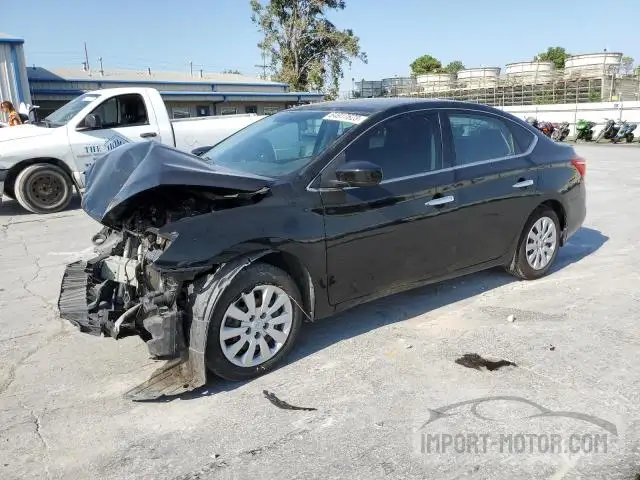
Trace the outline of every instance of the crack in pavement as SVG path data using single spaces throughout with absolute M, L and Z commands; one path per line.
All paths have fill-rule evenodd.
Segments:
M 0 339 L 0 344 L 3 343 L 18 339 L 36 335 L 43 333 L 39 331 L 35 331 L 37 332 L 33 332 L 14 336 L 3 339 Z
M 48 443 L 42 433 L 42 429 L 41 420 L 39 416 L 33 410 L 29 410 L 29 413 L 35 426 L 35 432 L 36 436 L 39 440 L 42 445 L 44 451 L 43 455 L 44 459 L 44 469 L 48 479 L 52 478 L 49 468 L 50 461 L 49 452 L 50 448 Z
M 16 372 L 18 368 L 24 364 L 27 360 L 56 339 L 61 338 L 69 334 L 67 331 L 60 330 L 45 338 L 43 342 L 42 342 L 20 359 L 13 365 L 8 368 L 8 378 L 0 386 L 0 396 L 2 396 L 14 382 L 16 378 Z
M 266 445 L 251 449 L 241 451 L 226 459 L 222 458 L 216 454 L 216 460 L 207 464 L 198 470 L 174 477 L 173 480 L 198 480 L 203 479 L 205 475 L 213 473 L 217 470 L 229 467 L 233 464 L 245 463 L 247 460 L 284 445 L 290 441 L 309 433 L 310 429 L 297 429 L 287 433 L 283 436 Z

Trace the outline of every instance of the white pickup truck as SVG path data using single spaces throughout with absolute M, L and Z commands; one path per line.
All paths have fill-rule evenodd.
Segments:
M 3 194 L 17 200 L 22 207 L 34 213 L 52 213 L 62 210 L 69 204 L 75 189 L 81 192 L 84 187 L 84 171 L 102 154 L 126 143 L 145 141 L 155 141 L 189 152 L 201 147 L 212 146 L 230 135 L 263 117 L 255 114 L 246 114 L 178 119 L 170 119 L 164 102 L 159 92 L 152 88 L 114 88 L 88 92 L 67 103 L 40 122 L 12 127 L 0 128 L 0 206 Z

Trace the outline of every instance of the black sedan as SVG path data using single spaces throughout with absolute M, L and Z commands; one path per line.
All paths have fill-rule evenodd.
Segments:
M 393 99 L 362 100 L 313 104 L 287 110 L 254 123 L 196 157 L 153 142 L 124 145 L 101 158 L 88 170 L 83 209 L 106 227 L 93 238 L 98 254 L 92 261 L 69 264 L 64 275 L 59 302 L 60 314 L 85 332 L 120 337 L 139 334 L 155 358 L 171 360 L 151 379 L 130 393 L 135 400 L 179 393 L 205 384 L 207 370 L 230 380 L 247 380 L 273 369 L 292 349 L 304 320 L 313 320 L 392 293 L 494 267 L 502 267 L 521 279 L 532 280 L 547 274 L 561 247 L 585 220 L 585 161 L 569 146 L 557 144 L 520 119 L 497 109 L 464 102 Z

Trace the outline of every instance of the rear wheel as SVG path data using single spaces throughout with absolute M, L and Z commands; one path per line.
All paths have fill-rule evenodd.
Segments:
M 548 207 L 540 207 L 531 215 L 524 228 L 520 238 L 518 246 L 511 263 L 507 269 L 512 274 L 521 279 L 530 280 L 536 279 L 545 275 L 551 267 L 557 256 L 560 245 L 560 235 L 561 229 L 558 217 L 554 211 Z
M 58 166 L 49 164 L 36 164 L 27 167 L 18 174 L 14 186 L 14 192 L 15 198 L 23 208 L 33 213 L 43 214 L 59 212 L 68 206 L 72 198 L 73 192 L 73 184 L 66 172 Z
M 206 352 L 207 368 L 217 375 L 228 380 L 247 380 L 261 375 L 273 369 L 283 360 L 294 345 L 302 324 L 301 297 L 298 287 L 291 277 L 281 269 L 261 262 L 249 266 L 238 274 L 230 285 L 226 288 L 210 318 Z M 209 292 L 197 294 L 196 302 L 207 302 Z

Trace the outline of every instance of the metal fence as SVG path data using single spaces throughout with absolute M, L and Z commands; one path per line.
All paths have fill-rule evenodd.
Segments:
M 343 98 L 400 97 L 438 98 L 468 101 L 495 106 L 512 106 L 604 102 L 609 101 L 640 101 L 640 76 L 610 74 L 595 76 L 590 72 L 581 75 L 576 72 L 558 70 L 547 72 L 542 75 L 525 74 L 499 77 L 483 76 L 461 80 L 454 80 L 446 84 L 439 83 L 419 82 L 415 78 L 407 77 L 369 81 L 365 80 L 354 82 L 352 91 L 342 93 Z

